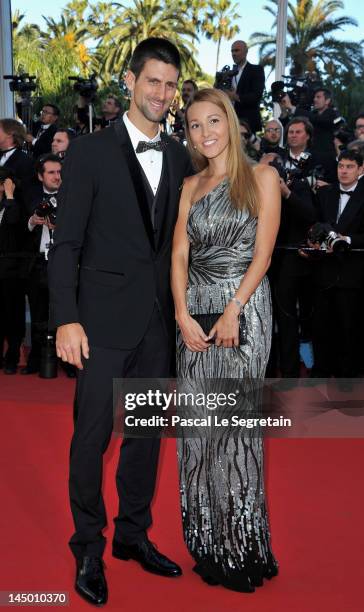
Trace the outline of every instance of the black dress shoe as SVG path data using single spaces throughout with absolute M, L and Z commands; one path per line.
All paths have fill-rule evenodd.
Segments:
M 93 556 L 85 556 L 77 560 L 77 569 L 75 587 L 76 592 L 84 599 L 90 603 L 99 606 L 105 604 L 108 598 L 108 590 L 103 568 L 103 562 L 101 557 Z
M 17 371 L 17 366 L 16 366 L 12 364 L 6 364 L 4 368 L 4 374 L 9 375 L 15 375 Z
M 20 370 L 20 374 L 24 375 L 28 375 L 38 373 L 39 371 L 39 367 L 35 366 L 25 366 Z
M 75 366 L 71 364 L 65 363 L 61 361 L 61 366 L 65 373 L 68 378 L 72 378 L 72 379 L 76 378 L 77 370 L 76 366 Z
M 152 573 L 167 577 L 177 577 L 182 575 L 182 571 L 180 567 L 157 550 L 149 540 L 144 540 L 136 545 L 128 545 L 115 541 L 113 542 L 112 551 L 113 556 L 118 559 L 125 560 L 133 559 L 140 563 L 143 569 Z

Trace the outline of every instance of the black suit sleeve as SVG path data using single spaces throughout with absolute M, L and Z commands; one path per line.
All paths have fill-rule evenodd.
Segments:
M 10 200 L 6 199 L 3 202 L 5 210 L 4 215 L 4 220 L 5 224 L 10 225 L 14 225 L 18 223 L 22 220 L 21 213 L 21 208 L 19 203 L 14 199 Z
M 73 143 L 68 151 L 62 174 L 62 185 L 58 197 L 57 225 L 54 234 L 54 243 L 50 251 L 48 268 L 50 299 L 50 323 L 54 327 L 78 321 L 77 295 L 78 271 L 78 266 L 93 199 L 94 191 L 93 176 L 94 176 L 84 143 L 82 139 Z
M 254 73 L 252 73 L 250 83 L 250 89 L 249 93 L 239 93 L 239 84 L 236 92 L 239 97 L 240 104 L 245 105 L 252 106 L 256 104 L 259 104 L 263 94 L 265 83 L 265 76 L 263 67 L 258 65 L 250 68 L 251 70 L 254 69 Z
M 312 192 L 308 184 L 305 180 L 295 185 L 289 197 L 283 200 L 283 206 L 288 208 L 290 216 L 300 220 L 301 221 L 312 225 L 317 219 L 317 213 L 313 201 Z

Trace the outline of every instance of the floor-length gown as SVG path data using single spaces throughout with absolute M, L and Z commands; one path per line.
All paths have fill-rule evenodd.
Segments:
M 200 427 L 186 433 L 182 427 L 178 445 L 181 502 L 184 536 L 189 551 L 196 562 L 195 571 L 211 584 L 218 583 L 235 590 L 248 592 L 261 585 L 264 577 L 269 578 L 276 575 L 278 566 L 271 552 L 269 528 L 265 503 L 263 461 L 263 439 L 257 429 L 227 428 L 216 434 L 211 427 Z M 234 295 L 253 256 L 257 224 L 257 219 L 232 206 L 229 196 L 229 181 L 225 179 L 191 206 L 186 229 L 190 243 L 190 258 L 187 303 L 190 314 L 221 313 L 228 302 Z M 244 308 L 247 325 L 247 344 L 229 349 L 212 345 L 207 352 L 190 352 L 184 344 L 181 333 L 177 331 L 177 372 L 180 388 L 196 391 L 203 387 L 205 391 L 230 381 L 230 386 L 242 381 L 248 384 L 264 378 L 271 340 L 271 303 L 268 279 L 264 278 Z M 210 411 L 203 407 L 194 407 L 195 414 L 200 416 Z M 242 410 L 249 413 L 251 402 L 245 402 Z

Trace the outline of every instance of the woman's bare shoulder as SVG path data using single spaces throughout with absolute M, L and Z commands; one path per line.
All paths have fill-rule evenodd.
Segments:
M 276 169 L 266 164 L 257 164 L 253 169 L 254 174 L 257 181 L 259 185 L 263 185 L 279 183 L 279 175 Z

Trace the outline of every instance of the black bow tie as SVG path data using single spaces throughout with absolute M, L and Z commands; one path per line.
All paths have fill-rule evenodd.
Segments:
M 350 191 L 341 190 L 340 188 L 340 194 L 343 195 L 348 195 L 350 197 L 354 192 L 354 190 L 348 190 Z
M 143 141 L 139 141 L 139 142 L 136 149 L 136 153 L 141 153 L 145 152 L 149 150 L 163 151 L 168 145 L 168 142 L 165 140 L 162 141 L 161 139 L 156 141 L 151 142 Z

